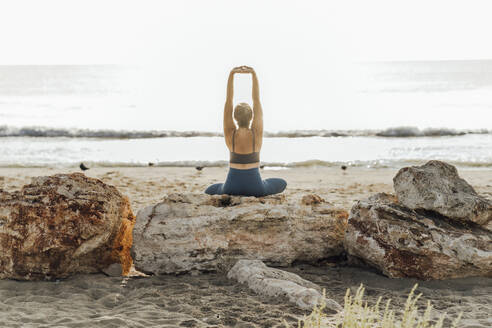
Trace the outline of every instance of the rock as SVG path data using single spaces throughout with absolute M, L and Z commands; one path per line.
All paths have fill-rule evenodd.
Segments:
M 121 264 L 119 263 L 113 263 L 106 268 L 102 269 L 102 272 L 108 276 L 113 277 L 119 277 L 123 275 L 123 269 Z
M 440 161 L 430 161 L 422 166 L 418 166 L 402 168 L 394 178 L 394 186 L 399 202 L 410 209 L 431 211 L 436 212 L 451 219 L 461 222 L 470 222 L 481 226 L 492 232 L 492 201 L 478 195 L 473 188 L 466 181 L 459 177 L 457 170 L 454 166 Z
M 226 275 L 230 279 L 234 279 L 241 283 L 245 283 L 256 293 L 263 296 L 272 297 L 286 297 L 289 301 L 306 310 L 311 310 L 318 304 L 324 303 L 327 309 L 335 311 L 341 311 L 342 307 L 336 302 L 330 299 L 326 299 L 320 292 L 320 287 L 313 283 L 303 279 L 295 274 L 277 269 L 267 267 L 263 262 L 256 260 L 239 260 Z
M 120 194 L 115 187 L 107 185 L 96 179 L 89 178 L 79 173 L 34 178 L 31 184 L 25 186 L 19 191 L 10 193 L 4 191 L 0 192 L 0 278 L 10 278 L 24 280 L 65 278 L 75 273 L 88 273 L 99 272 L 113 263 L 121 263 L 123 273 L 127 273 L 132 265 L 130 250 L 132 242 L 132 229 L 135 222 L 128 199 Z
M 394 196 L 383 194 L 378 194 L 366 200 L 359 201 L 351 208 L 345 239 L 345 247 L 349 255 L 361 259 L 367 264 L 376 268 L 386 275 L 393 278 L 404 277 L 423 279 L 446 279 L 473 276 L 492 277 L 492 236 L 490 232 L 475 225 L 465 225 L 436 214 L 429 213 L 421 214 L 396 202 Z
M 170 194 L 159 204 L 142 209 L 138 214 L 133 236 L 132 254 L 136 268 L 142 272 L 157 274 L 180 273 L 194 271 L 227 271 L 240 259 L 257 259 L 276 266 L 287 266 L 296 261 L 313 262 L 339 255 L 343 252 L 343 238 L 348 216 L 347 212 L 327 204 L 308 206 L 300 204 L 299 200 L 288 202 L 282 194 L 260 198 L 251 197 L 213 196 L 202 194 Z

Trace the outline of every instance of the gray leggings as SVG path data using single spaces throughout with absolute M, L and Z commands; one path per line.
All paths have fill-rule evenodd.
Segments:
M 260 173 L 258 168 L 246 169 L 246 170 L 231 168 L 230 167 L 225 183 L 217 183 L 210 186 L 204 192 L 211 195 L 218 194 L 222 194 L 235 195 L 260 197 L 280 193 L 286 188 L 287 184 L 284 179 L 276 178 L 271 178 L 263 180 L 261 178 Z

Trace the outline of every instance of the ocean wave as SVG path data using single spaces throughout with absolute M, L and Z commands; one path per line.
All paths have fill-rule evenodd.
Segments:
M 80 138 L 92 138 L 135 139 L 152 138 L 175 137 L 213 137 L 222 136 L 222 133 L 207 132 L 199 131 L 157 131 L 153 130 L 147 131 L 106 130 L 76 129 L 51 128 L 43 127 L 19 127 L 0 126 L 0 137 L 57 137 Z
M 450 136 L 460 136 L 468 134 L 488 134 L 492 132 L 485 129 L 479 130 L 458 130 L 446 128 L 429 128 L 421 130 L 415 127 L 392 127 L 376 133 L 376 136 L 389 137 L 427 137 Z
M 147 131 L 115 130 L 68 129 L 60 128 L 38 127 L 20 127 L 0 126 L 0 137 L 50 137 L 83 138 L 118 139 L 172 138 L 173 137 L 221 137 L 224 135 L 219 132 L 195 131 L 174 131 L 170 130 L 164 131 L 151 130 Z M 454 136 L 460 136 L 470 134 L 492 134 L 492 130 L 483 129 L 467 130 L 459 130 L 444 128 L 429 128 L 421 130 L 415 127 L 394 127 L 383 130 L 300 130 L 273 132 L 265 132 L 263 137 L 272 138 L 297 138 L 320 137 L 425 137 Z

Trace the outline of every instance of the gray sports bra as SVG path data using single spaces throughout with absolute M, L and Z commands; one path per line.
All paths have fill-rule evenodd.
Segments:
M 234 144 L 235 134 L 236 130 L 234 130 L 232 138 L 232 147 L 233 149 L 231 153 L 230 151 L 230 163 L 241 164 L 246 164 L 255 163 L 259 162 L 259 152 L 255 152 L 255 136 L 254 131 L 252 128 L 253 144 L 253 152 L 248 154 L 239 154 L 234 152 Z

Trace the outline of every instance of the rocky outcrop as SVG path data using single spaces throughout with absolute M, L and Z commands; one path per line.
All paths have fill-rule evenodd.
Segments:
M 366 200 L 358 201 L 351 210 L 345 240 L 345 246 L 349 255 L 361 259 L 367 264 L 376 268 L 384 274 L 392 278 L 409 277 L 427 280 L 432 279 L 445 279 L 472 276 L 481 276 L 492 277 L 492 237 L 490 232 L 475 225 L 466 225 L 439 215 L 429 213 L 421 214 L 398 203 L 394 196 L 383 194 L 378 194 Z
M 451 219 L 464 223 L 474 223 L 492 232 L 492 201 L 485 198 L 477 194 L 472 186 L 459 177 L 457 170 L 454 166 L 440 161 L 431 161 L 422 166 L 417 166 L 402 168 L 394 178 L 394 186 L 399 202 L 410 209 L 432 211 Z
M 455 167 L 443 162 L 431 161 L 420 167 L 409 167 L 401 169 L 393 179 L 397 197 L 385 194 L 377 194 L 365 200 L 358 201 L 351 209 L 345 240 L 345 248 L 352 259 L 357 258 L 379 270 L 389 277 L 410 277 L 422 279 L 444 279 L 477 276 L 492 277 L 492 236 L 490 226 L 492 211 L 491 202 L 478 194 L 466 181 L 460 178 Z
M 132 229 L 135 222 L 128 199 L 120 194 L 115 187 L 107 185 L 96 179 L 89 178 L 81 173 L 34 178 L 31 184 L 24 186 L 20 191 L 10 192 L 0 191 L 0 278 L 9 278 L 25 280 L 63 278 L 75 273 L 88 273 L 99 272 L 114 263 L 120 263 L 124 274 L 130 270 L 132 263 L 130 252 L 132 241 Z
M 235 197 L 224 195 L 211 196 L 203 194 L 170 194 L 159 204 L 139 210 L 134 231 L 132 253 L 136 269 L 152 274 L 178 273 L 196 271 L 227 271 L 240 259 L 257 259 L 276 266 L 287 266 L 296 261 L 313 262 L 339 255 L 343 252 L 343 239 L 348 213 L 325 202 L 316 202 L 312 205 L 305 205 L 299 200 L 288 202 L 282 194 L 263 198 L 245 197 Z
M 260 295 L 270 297 L 285 297 L 290 302 L 295 304 L 302 309 L 311 310 L 316 306 L 320 304 L 325 304 L 327 309 L 335 311 L 341 311 L 342 307 L 337 303 L 330 299 L 326 299 L 322 294 L 319 286 L 302 278 L 295 274 L 277 269 L 267 267 L 263 262 L 256 260 L 239 260 L 227 274 L 227 278 L 236 280 L 240 283 L 246 283 L 251 290 Z

